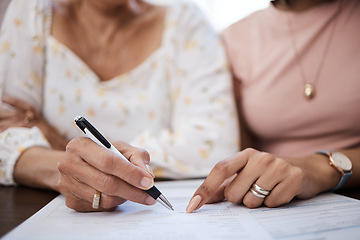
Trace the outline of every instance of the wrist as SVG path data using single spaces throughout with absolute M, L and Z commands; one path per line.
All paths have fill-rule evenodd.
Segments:
M 305 178 L 303 182 L 303 188 L 302 192 L 297 196 L 307 198 L 314 196 L 319 193 L 333 189 L 336 186 L 340 179 L 340 174 L 333 168 L 329 164 L 329 159 L 325 156 L 318 154 L 310 155 L 298 158 L 292 158 L 288 159 L 291 163 L 300 168 L 305 172 Z
M 49 125 L 45 122 L 40 122 L 38 125 L 39 129 L 40 129 L 47 140 L 50 144 L 52 148 L 52 149 L 64 151 L 68 142 L 65 138 L 60 135 L 55 128 Z
M 32 147 L 23 152 L 19 158 L 15 166 L 14 171 L 14 177 L 15 181 L 21 185 L 38 188 L 49 189 L 57 191 L 57 187 L 60 176 L 57 166 L 58 161 L 64 152 L 56 151 L 41 147 Z

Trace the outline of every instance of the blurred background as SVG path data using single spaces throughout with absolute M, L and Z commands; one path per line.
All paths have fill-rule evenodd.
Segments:
M 257 10 L 264 8 L 269 5 L 270 0 L 188 0 L 196 3 L 203 11 L 207 16 L 210 21 L 214 26 L 216 30 L 220 31 L 232 23 L 248 15 Z M 7 5 L 10 0 L 0 0 L 0 24 Z M 178 0 L 148 0 L 156 3 L 166 3 Z
M 220 31 L 231 24 L 240 19 L 254 12 L 254 11 L 262 9 L 268 6 L 271 0 L 188 0 L 196 3 L 205 13 L 210 21 L 218 31 Z M 178 0 L 151 0 L 151 2 L 160 3 L 172 2 Z

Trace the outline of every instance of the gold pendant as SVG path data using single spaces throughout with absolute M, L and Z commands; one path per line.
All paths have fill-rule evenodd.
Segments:
M 310 100 L 314 97 L 315 93 L 315 88 L 312 84 L 308 83 L 305 84 L 304 93 L 305 97 L 309 100 Z

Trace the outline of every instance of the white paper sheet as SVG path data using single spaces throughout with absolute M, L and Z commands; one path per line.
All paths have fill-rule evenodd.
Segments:
M 202 181 L 189 181 L 161 182 L 155 184 L 168 199 L 174 207 L 174 212 L 168 210 L 159 204 L 152 206 L 144 206 L 130 202 L 120 205 L 115 211 L 106 213 L 78 213 L 66 207 L 63 196 L 59 196 L 37 213 L 3 238 L 6 239 L 118 239 L 154 239 L 158 240 L 167 239 L 228 239 L 324 239 L 359 239 L 360 233 L 360 201 L 334 194 L 324 194 L 310 200 L 302 201 L 295 201 L 283 207 L 271 209 L 267 208 L 249 209 L 243 206 L 226 202 L 206 205 L 195 213 L 190 214 L 186 213 L 185 209 L 190 198 Z

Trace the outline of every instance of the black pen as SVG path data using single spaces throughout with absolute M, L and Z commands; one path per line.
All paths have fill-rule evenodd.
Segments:
M 78 116 L 74 119 L 76 124 L 90 139 L 91 139 L 95 142 L 104 147 L 117 154 L 122 158 L 127 161 L 128 161 L 106 138 L 88 121 L 83 117 L 79 116 Z M 162 205 L 170 210 L 174 210 L 171 204 L 170 203 L 160 191 L 154 186 L 153 187 L 147 190 L 143 190 L 146 192 L 153 198 Z

